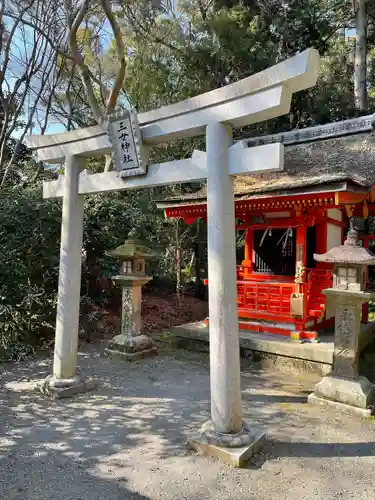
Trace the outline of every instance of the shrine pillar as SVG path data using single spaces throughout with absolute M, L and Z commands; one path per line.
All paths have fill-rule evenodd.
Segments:
M 235 216 L 233 181 L 228 169 L 228 149 L 232 143 L 232 127 L 217 122 L 206 126 L 206 144 L 208 173 L 207 180 L 208 273 L 210 332 L 210 377 L 211 399 L 211 419 L 203 425 L 199 437 L 190 441 L 190 445 L 201 453 L 217 456 L 234 465 L 238 466 L 252 455 L 256 449 L 263 444 L 265 433 L 254 435 L 247 424 L 243 420 L 240 380 L 240 363 L 237 294 L 236 261 Z
M 235 218 L 233 180 L 228 171 L 228 149 L 232 143 L 232 130 L 230 126 L 217 123 L 207 126 L 206 133 L 206 141 L 208 172 L 207 185 L 208 194 L 207 199 L 208 253 L 210 337 L 211 350 L 210 355 L 211 379 L 211 415 L 213 425 L 216 431 L 223 433 L 238 433 L 242 427 L 242 413 L 240 387 L 240 372 L 238 324 L 235 237 Z M 218 360 L 226 360 L 220 364 Z
M 84 157 L 71 156 L 66 158 L 65 166 L 61 233 L 59 277 L 53 369 L 53 374 L 44 381 L 41 386 L 42 391 L 55 397 L 63 397 L 88 390 L 94 387 L 93 381 L 83 380 L 77 376 L 77 357 L 79 322 L 83 230 L 84 214 L 84 196 L 78 194 L 79 175 L 84 166 Z

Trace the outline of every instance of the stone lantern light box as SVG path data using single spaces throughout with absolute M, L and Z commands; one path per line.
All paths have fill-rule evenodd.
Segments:
M 121 259 L 120 276 L 139 277 L 145 277 L 148 281 L 152 279 L 152 277 L 146 277 L 146 264 L 148 260 L 155 256 L 154 252 L 144 245 L 141 244 L 129 234 L 130 239 L 126 240 L 124 244 L 119 246 L 113 250 L 109 251 L 108 254 L 113 257 Z
M 136 258 L 132 257 L 134 258 L 125 258 L 127 259 L 122 262 L 120 273 L 129 276 L 145 276 L 146 260 L 143 258 Z
M 359 245 L 357 232 L 354 228 L 352 220 L 351 225 L 347 235 L 347 238 L 343 245 L 332 248 L 327 253 L 320 255 L 315 254 L 314 257 L 317 262 L 333 263 L 333 288 L 337 290 L 344 290 L 356 292 L 365 291 L 366 286 L 365 281 L 365 275 L 366 265 L 375 265 L 375 256 L 368 250 Z

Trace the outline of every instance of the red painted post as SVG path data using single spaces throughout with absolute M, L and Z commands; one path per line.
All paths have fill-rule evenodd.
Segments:
M 252 228 L 248 228 L 246 232 L 245 241 L 245 245 L 244 262 L 243 260 L 242 264 L 244 267 L 244 277 L 245 279 L 252 273 L 253 269 L 252 255 L 253 253 L 253 241 L 254 233 Z

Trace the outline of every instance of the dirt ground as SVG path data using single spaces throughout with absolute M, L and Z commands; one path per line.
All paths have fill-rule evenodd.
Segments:
M 50 372 L 50 358 L 31 361 L 15 365 L 3 365 L 0 381 L 0 498 L 8 500 L 152 500 L 234 499 L 239 500 L 303 500 L 374 499 L 375 476 L 375 420 L 343 415 L 307 405 L 306 398 L 317 379 L 258 370 L 255 365 L 242 372 L 243 401 L 246 418 L 254 427 L 268 430 L 268 439 L 265 449 L 244 469 L 233 469 L 189 451 L 185 444 L 187 436 L 198 429 L 209 416 L 209 374 L 208 359 L 205 355 L 176 351 L 171 347 L 164 347 L 157 357 L 131 363 L 110 359 L 103 355 L 103 344 L 95 343 L 79 354 L 79 365 L 85 374 L 98 376 L 99 386 L 94 391 L 69 400 L 51 401 L 33 390 L 35 382 Z
M 158 292 L 157 294 L 149 291 L 143 294 L 142 307 L 142 331 L 152 336 L 153 332 L 160 332 L 169 329 L 174 326 L 202 320 L 206 318 L 208 313 L 208 305 L 206 301 L 198 299 L 188 294 L 181 294 L 179 303 L 175 294 Z M 121 307 L 120 303 L 115 305 L 113 303 L 102 309 L 97 309 L 100 318 L 89 338 L 90 341 L 98 341 L 110 338 L 120 332 L 121 314 Z M 82 331 L 81 340 L 83 344 L 87 339 Z

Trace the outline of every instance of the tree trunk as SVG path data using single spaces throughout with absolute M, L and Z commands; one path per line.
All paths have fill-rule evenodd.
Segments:
M 367 111 L 367 72 L 366 67 L 367 45 L 367 5 L 366 7 L 367 0 L 354 0 L 355 13 L 356 29 L 355 61 L 354 64 L 354 88 L 355 108 L 359 111 Z
M 197 221 L 196 236 L 196 240 L 194 245 L 195 261 L 195 278 L 196 276 L 195 285 L 195 296 L 198 298 L 202 298 L 202 290 L 201 267 L 201 254 L 200 250 L 201 244 L 200 238 L 201 234 L 201 221 L 199 218 Z
M 179 223 L 179 219 L 176 219 L 175 226 L 175 233 L 176 255 L 176 294 L 177 308 L 180 309 L 181 305 L 181 269 L 181 248 L 180 244 Z

